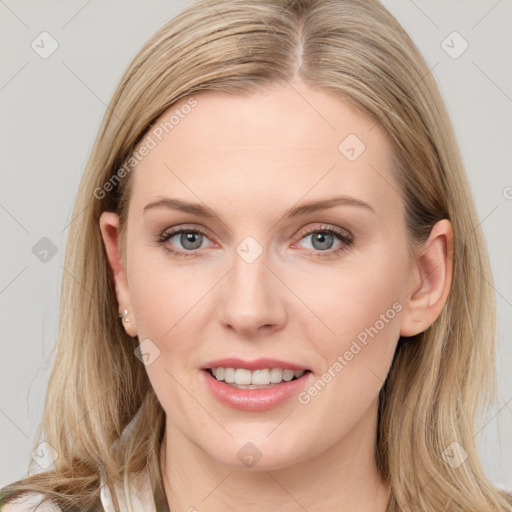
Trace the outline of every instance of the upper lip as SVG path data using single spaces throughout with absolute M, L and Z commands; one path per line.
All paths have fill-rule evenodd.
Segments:
M 209 361 L 203 367 L 203 369 L 208 369 L 221 367 L 224 368 L 241 368 L 250 370 L 278 368 L 296 370 L 310 370 L 307 367 L 298 363 L 270 358 L 260 358 L 249 361 L 238 358 L 225 358 Z

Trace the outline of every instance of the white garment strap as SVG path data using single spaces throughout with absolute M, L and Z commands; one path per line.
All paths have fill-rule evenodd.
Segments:
M 156 512 L 153 493 L 147 468 L 145 468 L 141 473 L 131 479 L 130 482 L 125 482 L 123 486 L 115 485 L 113 491 L 119 507 L 119 512 Z M 114 505 L 114 500 L 111 494 L 110 489 L 107 485 L 104 485 L 102 480 L 101 495 L 101 499 L 105 512 L 118 512 Z

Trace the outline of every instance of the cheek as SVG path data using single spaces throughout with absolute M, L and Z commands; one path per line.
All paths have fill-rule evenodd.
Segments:
M 318 275 L 313 289 L 309 281 L 308 305 L 318 316 L 324 325 L 321 336 L 319 330 L 312 331 L 311 322 L 303 324 L 303 332 L 309 333 L 308 338 L 314 346 L 314 350 L 319 356 L 319 371 L 316 377 L 322 381 L 304 397 L 303 404 L 320 393 L 324 396 L 316 403 L 321 407 L 339 407 L 339 412 L 346 414 L 349 410 L 355 419 L 358 407 L 363 411 L 376 396 L 388 373 L 399 336 L 403 292 L 406 282 L 407 254 L 405 250 L 401 252 L 387 250 L 379 253 L 379 257 L 373 257 L 373 261 L 366 261 L 362 264 L 351 265 L 324 276 Z M 306 286 L 299 293 L 306 294 Z
M 376 337 L 375 328 L 383 338 L 393 335 L 398 334 L 400 311 L 404 308 L 400 302 L 404 295 L 406 258 L 399 255 L 385 254 L 381 253 L 380 257 L 354 265 L 341 266 L 337 270 L 327 273 L 321 273 L 311 276 L 298 287 L 298 295 L 306 298 L 305 302 L 310 309 L 315 312 L 324 325 L 322 336 L 322 352 L 332 357 L 332 353 L 348 348 L 352 340 L 359 339 L 362 343 L 369 337 L 368 330 L 373 333 L 372 339 Z
M 192 272 L 167 260 L 167 255 L 163 249 L 139 247 L 133 249 L 131 261 L 135 263 L 128 270 L 131 303 L 135 314 L 139 343 L 146 343 L 150 351 L 158 355 L 146 368 L 151 384 L 164 408 L 169 412 L 173 407 L 183 411 L 188 404 L 182 386 L 193 394 L 197 392 L 198 381 L 197 377 L 198 367 L 201 361 L 201 341 L 204 337 L 205 319 L 210 318 L 205 309 L 212 299 L 211 291 L 219 277 L 207 269 Z
M 198 278 L 197 274 L 186 273 L 178 266 L 173 267 L 160 255 L 156 257 L 156 249 L 147 250 L 143 248 L 134 250 L 132 261 L 136 262 L 129 273 L 130 297 L 136 320 L 139 342 L 148 344 L 149 352 L 157 354 L 145 368 L 157 397 L 167 413 L 176 410 L 180 411 L 183 418 L 188 417 L 184 412 L 190 404 L 187 400 L 189 395 L 197 393 L 195 375 L 202 329 L 198 317 L 201 307 L 201 298 L 205 296 L 211 286 L 210 280 Z M 193 421 L 200 422 L 202 417 L 198 413 Z
M 196 272 L 185 271 L 178 265 L 172 266 L 167 260 L 163 249 L 152 248 L 148 249 L 134 250 L 132 261 L 136 262 L 129 271 L 129 280 L 130 296 L 136 319 L 139 339 L 149 338 L 157 340 L 163 344 L 175 337 L 177 332 L 186 324 L 190 336 L 194 334 L 193 330 L 195 325 L 194 318 L 199 314 L 201 301 L 208 293 L 214 276 L 201 276 Z M 162 253 L 157 255 L 160 249 Z

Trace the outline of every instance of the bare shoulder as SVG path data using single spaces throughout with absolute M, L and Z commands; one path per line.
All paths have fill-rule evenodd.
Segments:
M 61 509 L 55 505 L 47 502 L 41 505 L 40 504 L 45 495 L 39 493 L 30 493 L 18 498 L 17 498 L 1 507 L 0 508 L 0 512 L 61 512 Z

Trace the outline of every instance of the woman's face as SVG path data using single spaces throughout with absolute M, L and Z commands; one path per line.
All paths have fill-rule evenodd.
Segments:
M 406 237 L 403 206 L 393 174 L 390 144 L 379 126 L 336 96 L 298 84 L 270 87 L 264 92 L 241 97 L 208 91 L 177 103 L 155 122 L 143 142 L 148 149 L 130 178 L 134 180 L 128 216 L 126 247 L 127 297 L 132 323 L 136 328 L 151 383 L 166 413 L 168 431 L 210 459 L 235 467 L 279 468 L 314 457 L 359 435 L 373 441 L 379 392 L 388 372 L 401 330 L 406 302 L 413 290 L 416 276 Z M 265 383 L 252 390 L 234 387 L 247 382 Z

